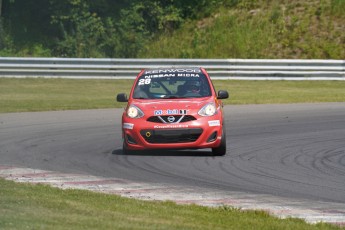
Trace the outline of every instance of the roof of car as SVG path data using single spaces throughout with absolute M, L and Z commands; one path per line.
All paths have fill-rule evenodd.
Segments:
M 199 67 L 159 67 L 157 68 L 148 68 L 143 70 L 146 72 L 151 71 L 168 72 L 173 72 L 175 70 L 177 73 L 178 71 L 185 72 L 196 72 L 196 71 L 200 72 L 201 70 L 201 68 Z

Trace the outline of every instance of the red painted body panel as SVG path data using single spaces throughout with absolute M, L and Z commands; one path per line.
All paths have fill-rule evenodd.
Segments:
M 182 98 L 162 99 L 158 98 L 150 99 L 133 99 L 134 89 L 137 84 L 140 77 L 144 72 L 143 70 L 134 82 L 131 92 L 128 99 L 128 103 L 122 117 L 122 127 L 124 143 L 127 150 L 167 149 L 188 149 L 211 148 L 215 148 L 221 145 L 221 141 L 223 132 L 223 119 L 222 102 L 218 99 L 210 79 L 206 71 L 200 68 L 201 72 L 206 76 L 212 95 L 198 98 Z M 151 117 L 159 116 L 167 116 L 172 115 L 191 116 L 194 120 L 174 123 L 155 121 L 157 122 L 147 121 Z M 179 136 L 175 133 L 181 131 L 184 135 L 181 142 L 175 142 L 169 139 L 169 143 L 161 143 L 159 138 L 157 142 L 152 143 L 150 138 L 152 138 L 158 133 L 165 135 L 169 138 Z M 211 116 L 202 116 L 197 113 L 208 103 L 215 103 L 217 112 Z M 144 115 L 139 118 L 132 118 L 127 115 L 127 110 L 130 105 L 134 105 L 142 111 Z M 183 139 L 189 137 L 188 132 L 193 129 L 197 130 L 202 129 L 202 133 L 194 141 L 186 141 Z M 144 129 L 146 133 L 141 133 Z M 181 115 L 181 110 L 183 114 Z
M 211 148 L 219 146 L 222 133 L 222 113 L 220 107 L 216 115 L 209 117 L 203 117 L 197 114 L 201 107 L 210 100 L 190 101 L 186 100 L 180 101 L 177 98 L 176 101 L 167 101 L 163 104 L 158 103 L 158 106 L 153 100 L 152 105 L 147 105 L 147 100 L 145 100 L 145 104 L 142 108 L 140 101 L 135 100 L 131 102 L 140 108 L 144 112 L 145 116 L 139 119 L 129 118 L 124 111 L 122 122 L 123 123 L 133 124 L 133 129 L 129 129 L 123 128 L 123 134 L 128 134 L 136 140 L 137 144 L 131 144 L 127 143 L 128 149 L 137 150 L 151 149 L 168 148 Z M 173 129 L 176 128 L 183 129 L 200 128 L 204 129 L 201 135 L 196 142 L 180 143 L 150 144 L 140 135 L 140 131 L 146 129 Z M 147 118 L 154 115 L 154 111 L 153 107 L 164 110 L 165 109 L 187 109 L 188 110 L 187 115 L 191 115 L 198 119 L 197 120 L 176 124 L 165 124 L 149 122 L 148 123 Z M 218 137 L 216 141 L 207 144 L 207 140 L 211 134 L 217 130 Z M 219 121 L 219 126 L 210 126 L 208 121 Z M 198 108 L 189 109 L 191 107 L 196 107 L 194 106 L 200 104 Z M 189 105 L 196 103 L 194 104 L 196 105 L 190 106 Z

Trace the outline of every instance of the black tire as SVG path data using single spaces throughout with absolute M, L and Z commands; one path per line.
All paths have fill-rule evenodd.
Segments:
M 132 150 L 128 149 L 128 147 L 125 139 L 123 142 L 123 144 L 122 151 L 123 155 L 129 155 L 133 154 L 132 155 L 141 153 L 142 150 Z
M 212 152 L 214 156 L 224 156 L 226 153 L 226 134 L 224 129 L 223 128 L 222 133 L 221 142 L 219 146 L 215 148 L 212 148 Z
M 122 151 L 124 155 L 126 155 L 130 154 L 134 152 L 135 151 L 131 150 L 128 149 L 126 144 L 124 140 L 123 144 Z

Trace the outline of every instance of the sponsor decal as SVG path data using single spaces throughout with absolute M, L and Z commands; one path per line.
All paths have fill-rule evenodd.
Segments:
M 155 110 L 154 113 L 155 116 L 162 115 L 163 115 L 163 111 L 161 110 Z
M 139 81 L 139 85 L 149 84 L 152 82 L 146 80 L 151 80 L 153 78 L 159 78 L 176 77 L 193 77 L 197 78 L 200 77 L 200 74 L 194 73 L 174 73 L 172 74 L 149 74 L 144 76 L 144 79 L 140 79 Z
M 187 110 L 181 110 L 179 111 L 181 115 L 183 115 L 187 114 Z
M 154 110 L 154 114 L 155 116 L 166 115 L 185 115 L 187 114 L 187 110 L 172 109 L 168 109 L 166 110 Z
M 208 123 L 210 127 L 215 126 L 220 126 L 220 120 L 210 120 L 212 121 L 208 121 Z
M 135 124 L 129 123 L 123 123 L 123 128 L 126 129 L 133 129 L 134 125 Z
M 169 108 L 168 111 L 167 109 L 165 114 L 170 115 L 175 115 L 179 114 L 179 110 L 175 109 L 170 110 Z
M 178 77 L 200 77 L 200 75 L 198 74 L 194 74 L 186 73 L 184 74 L 177 74 Z
M 147 70 L 146 69 L 145 74 L 163 74 L 180 73 L 201 73 L 201 70 L 199 69 L 186 69 L 181 68 L 177 69 L 165 69 L 151 70 Z
M 156 125 L 155 124 L 154 129 L 162 129 L 177 128 L 187 128 L 190 126 L 186 125 L 179 124 L 177 125 Z

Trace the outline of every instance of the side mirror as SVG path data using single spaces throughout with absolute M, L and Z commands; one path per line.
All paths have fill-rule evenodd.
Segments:
M 223 90 L 219 90 L 218 93 L 217 99 L 225 99 L 229 98 L 229 95 L 227 91 Z
M 118 102 L 128 102 L 128 99 L 127 94 L 123 93 L 119 93 L 121 94 L 118 94 L 116 99 L 117 99 Z

